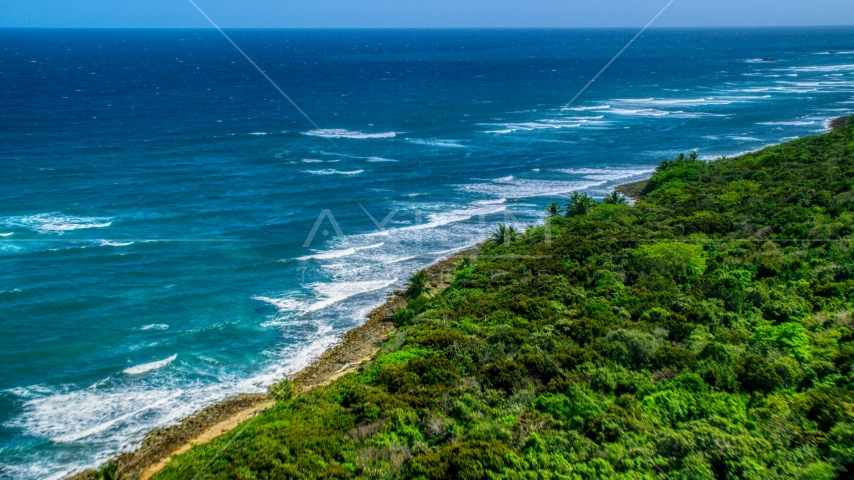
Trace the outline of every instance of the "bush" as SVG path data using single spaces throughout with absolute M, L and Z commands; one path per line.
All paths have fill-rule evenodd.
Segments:
M 611 358 L 618 363 L 627 366 L 637 368 L 643 368 L 647 363 L 651 354 L 658 347 L 658 341 L 650 334 L 645 332 L 634 330 L 617 329 L 610 332 L 606 335 L 607 340 L 618 344 L 625 347 L 612 350 Z
M 681 242 L 662 242 L 658 243 L 640 245 L 633 253 L 639 271 L 646 274 L 657 273 L 672 275 L 678 279 L 685 280 L 695 278 L 703 274 L 706 268 L 706 256 L 701 245 Z
M 782 380 L 773 367 L 765 358 L 755 354 L 747 354 L 744 358 L 741 364 L 738 377 L 741 384 L 744 389 L 749 392 L 754 392 L 769 393 L 779 386 L 782 382 Z
M 489 387 L 501 390 L 507 393 L 512 392 L 526 377 L 526 368 L 522 365 L 512 360 L 501 360 L 486 365 L 480 373 L 479 377 L 482 382 Z

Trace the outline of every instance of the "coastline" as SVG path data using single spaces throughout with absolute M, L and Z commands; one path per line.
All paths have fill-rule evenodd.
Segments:
M 245 421 L 275 405 L 276 401 L 268 394 L 241 394 L 218 402 L 184 419 L 178 424 L 152 430 L 142 440 L 138 449 L 121 453 L 104 464 L 113 469 L 117 478 L 126 478 L 130 480 L 147 480 L 160 471 L 174 456 L 185 452 L 195 445 L 203 444 L 237 427 Z M 303 393 L 328 384 L 358 369 L 362 363 L 371 359 L 390 336 L 397 331 L 391 319 L 397 309 L 405 306 L 407 301 L 403 291 L 397 290 L 389 294 L 387 301 L 370 312 L 365 323 L 344 333 L 339 341 L 304 368 L 289 377 L 297 392 Z M 465 257 L 475 258 L 480 250 L 480 245 L 451 255 L 434 263 L 425 269 L 433 292 L 439 293 L 452 284 L 448 275 L 454 271 L 453 266 Z M 98 472 L 94 470 L 85 470 L 69 477 L 68 480 L 98 480 Z
M 114 467 L 117 477 L 132 480 L 147 480 L 156 474 L 170 461 L 172 456 L 186 452 L 194 445 L 200 445 L 239 426 L 245 421 L 275 405 L 276 401 L 268 394 L 242 394 L 216 403 L 182 420 L 179 424 L 156 429 L 145 436 L 137 450 L 122 453 L 110 460 L 105 464 Z M 298 393 L 304 393 L 318 387 L 327 385 L 344 376 L 357 370 L 362 363 L 371 360 L 389 337 L 396 332 L 392 318 L 397 309 L 406 306 L 407 300 L 400 289 L 390 293 L 387 301 L 370 312 L 365 323 L 344 333 L 341 340 L 304 368 L 289 377 Z M 478 255 L 482 243 L 473 248 L 456 253 L 429 266 L 425 271 L 428 275 L 431 290 L 438 293 L 450 286 L 449 274 L 453 273 L 453 265 L 466 256 L 473 258 Z M 645 187 L 649 179 L 614 186 L 614 190 L 637 202 L 643 200 Z M 843 115 L 828 122 L 828 131 L 834 131 L 848 126 L 849 117 Z M 99 478 L 95 470 L 87 470 L 69 477 L 68 480 L 95 480 Z

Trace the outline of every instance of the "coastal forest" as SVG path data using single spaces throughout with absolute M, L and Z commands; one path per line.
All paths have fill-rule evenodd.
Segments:
M 550 208 L 544 225 L 520 229 L 502 225 L 474 258 L 463 258 L 449 274 L 450 286 L 439 291 L 424 274 L 416 275 L 405 294 L 409 302 L 394 315 L 395 331 L 372 360 L 330 384 L 302 393 L 287 380 L 271 389 L 278 403 L 249 423 L 172 459 L 155 479 L 641 479 L 829 479 L 854 477 L 854 127 L 844 126 L 823 135 L 804 138 L 733 158 L 705 161 L 691 153 L 661 162 L 649 181 L 639 186 L 634 204 L 618 193 L 598 201 L 579 193 Z

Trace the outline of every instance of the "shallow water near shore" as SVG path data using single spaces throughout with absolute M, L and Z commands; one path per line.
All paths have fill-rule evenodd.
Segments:
M 647 177 L 660 159 L 693 150 L 709 160 L 824 131 L 828 120 L 851 112 L 854 101 L 854 28 L 649 30 L 573 106 L 566 103 L 636 32 L 631 30 L 235 31 L 232 37 L 321 127 L 311 126 L 214 31 L 48 31 L 0 30 L 0 98 L 0 186 L 0 478 L 57 478 L 105 460 L 113 451 L 130 448 L 151 428 L 170 423 L 237 392 L 260 392 L 271 382 L 308 364 L 418 269 L 486 238 L 500 221 L 525 225 L 540 222 L 545 205 L 579 189 L 600 197 L 616 185 Z

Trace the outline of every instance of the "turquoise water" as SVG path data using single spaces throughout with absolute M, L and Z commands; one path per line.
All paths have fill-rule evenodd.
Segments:
M 660 159 L 693 149 L 709 160 L 824 131 L 828 120 L 850 112 L 854 102 L 854 28 L 648 30 L 573 106 L 566 103 L 636 32 L 628 30 L 521 30 L 233 31 L 233 38 L 321 127 L 314 128 L 217 33 L 208 30 L 126 31 L 0 30 L 0 332 L 0 478 L 56 478 L 102 461 L 116 450 L 131 448 L 150 428 L 169 423 L 236 392 L 264 391 L 266 384 L 306 365 L 418 269 L 487 237 L 499 221 L 526 225 L 542 221 L 544 206 L 580 189 L 601 197 L 618 184 L 646 177 Z

